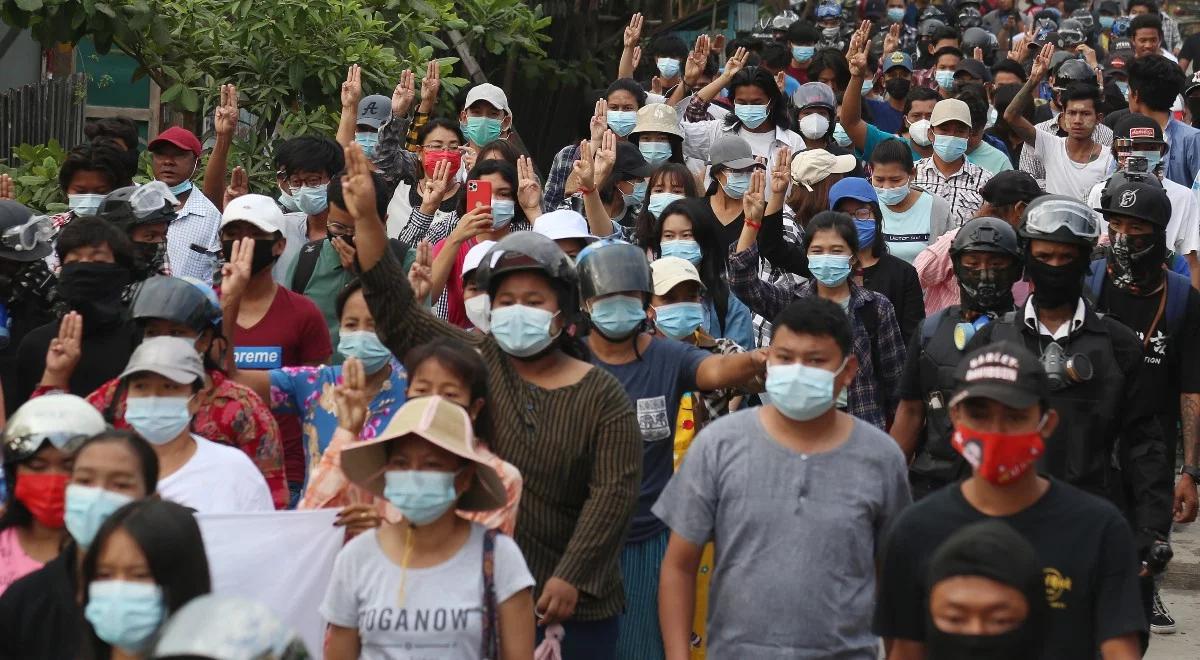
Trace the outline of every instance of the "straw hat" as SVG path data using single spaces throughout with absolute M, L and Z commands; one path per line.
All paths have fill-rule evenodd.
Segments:
M 455 508 L 470 511 L 487 511 L 499 508 L 506 503 L 505 489 L 497 473 L 476 450 L 476 442 L 470 417 L 464 408 L 439 396 L 429 396 L 410 400 L 397 411 L 388 424 L 375 439 L 353 444 L 341 453 L 341 466 L 348 479 L 378 496 L 383 497 L 385 481 L 382 468 L 388 463 L 388 443 L 414 435 L 476 464 L 473 482 L 459 498 Z

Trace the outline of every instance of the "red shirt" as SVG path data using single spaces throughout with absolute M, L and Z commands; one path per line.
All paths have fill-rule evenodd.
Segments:
M 468 329 L 474 327 L 465 313 L 462 279 L 462 271 L 466 255 L 472 247 L 478 243 L 477 238 L 471 238 L 460 245 L 454 264 L 446 282 L 445 289 L 448 322 L 461 328 Z M 432 255 L 435 259 L 445 246 L 449 239 L 443 239 L 433 246 Z
M 237 325 L 235 329 L 235 361 L 240 369 L 268 369 L 319 364 L 328 360 L 333 350 L 328 328 L 318 307 L 308 297 L 293 292 L 282 286 L 277 286 L 275 297 L 268 311 L 260 321 L 250 328 Z M 294 415 L 275 415 L 281 434 L 286 472 L 290 482 L 304 482 L 306 466 L 300 420 Z

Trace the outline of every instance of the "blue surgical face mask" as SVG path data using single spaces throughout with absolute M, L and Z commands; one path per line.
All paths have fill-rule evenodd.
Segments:
M 865 96 L 870 93 L 874 85 L 874 81 L 869 79 L 870 80 L 864 80 L 861 86 L 861 94 Z
M 680 61 L 673 58 L 656 58 L 656 65 L 661 75 L 666 78 L 674 78 L 678 76 L 680 71 Z
M 726 181 L 721 184 L 726 195 L 733 199 L 741 199 L 748 189 L 751 178 L 751 174 L 747 172 L 731 172 L 726 172 Z
M 615 341 L 621 341 L 630 337 L 647 317 L 641 299 L 623 295 L 615 295 L 592 302 L 589 316 L 592 324 L 605 338 Z
M 100 527 L 114 511 L 134 500 L 130 496 L 96 487 L 73 484 L 66 486 L 64 521 L 66 528 L 78 545 L 85 548 L 89 547 Z
M 515 215 L 515 201 L 492 198 L 491 204 L 493 221 L 492 229 L 503 229 L 509 225 Z
M 947 163 L 952 163 L 963 157 L 968 147 L 968 139 L 964 137 L 959 137 L 934 134 L 933 147 L 935 154 Z
M 315 186 L 303 186 L 295 195 L 296 202 L 300 211 L 310 215 L 318 215 L 324 212 L 328 207 L 328 199 L 327 201 L 328 188 L 327 184 Z
M 679 340 L 689 337 L 704 323 L 704 308 L 702 304 L 697 302 L 682 302 L 654 308 L 656 317 L 655 324 L 661 332 L 672 339 Z
M 193 189 L 193 182 L 189 179 L 185 179 L 185 180 L 173 186 L 169 186 L 170 192 L 177 197 L 189 192 Z
M 641 140 L 638 145 L 639 150 L 647 161 L 652 167 L 656 168 L 669 159 L 672 154 L 672 149 L 670 144 L 666 142 L 653 142 Z
M 906 8 L 902 7 L 889 7 L 887 10 L 887 17 L 893 22 L 900 22 L 904 19 L 906 12 Z
M 736 117 L 747 127 L 751 129 L 755 129 L 762 125 L 768 117 L 769 105 L 735 104 L 734 108 Z
M 97 213 L 106 195 L 94 194 L 68 194 L 69 209 L 74 212 L 76 216 L 92 216 Z
M 281 191 L 281 193 L 277 199 L 280 206 L 287 212 L 298 212 L 299 208 L 295 199 L 288 191 Z
M 629 111 L 607 110 L 607 125 L 618 135 L 624 137 L 629 135 L 636 125 L 637 115 L 636 111 Z
M 186 430 L 190 423 L 192 416 L 188 409 L 189 397 L 135 397 L 129 396 L 126 401 L 125 421 L 151 444 L 162 445 L 173 440 Z
M 792 46 L 791 51 L 793 59 L 798 62 L 806 62 L 812 59 L 815 53 L 815 46 Z
M 453 507 L 458 498 L 454 482 L 457 472 L 409 470 L 387 470 L 385 474 L 384 498 L 401 512 L 406 520 L 415 526 L 421 526 L 434 522 Z
M 695 240 L 689 239 L 680 239 L 678 240 L 662 241 L 660 245 L 660 253 L 662 257 L 668 257 L 670 256 L 682 258 L 690 262 L 698 267 L 702 260 L 702 251 L 699 245 Z
M 529 357 L 540 353 L 552 343 L 557 335 L 550 335 L 550 329 L 554 316 L 551 312 L 538 308 L 521 305 L 511 305 L 491 309 L 490 332 L 504 352 L 515 357 Z
M 378 132 L 370 131 L 361 131 L 355 133 L 354 138 L 355 142 L 362 148 L 365 156 L 369 159 L 374 159 L 376 155 L 379 138 Z
M 951 91 L 954 86 L 954 71 L 950 70 L 939 70 L 934 73 L 935 81 L 942 90 Z
M 1130 92 L 1129 83 L 1126 81 L 1115 80 L 1114 82 L 1116 86 L 1126 100 L 1128 100 Z
M 465 123 L 460 125 L 465 135 L 470 142 L 478 146 L 483 146 L 499 138 L 502 130 L 502 120 L 494 118 L 481 116 L 470 116 Z
M 809 269 L 815 279 L 826 286 L 834 287 L 844 283 L 851 273 L 850 260 L 850 255 L 826 254 L 809 256 Z
M 849 147 L 852 143 L 851 139 L 846 132 L 844 128 L 840 123 L 835 123 L 835 127 L 832 136 L 835 142 L 840 146 L 845 147 Z
M 1115 17 L 1111 16 L 1107 16 L 1101 15 L 1099 18 L 1099 24 L 1101 28 L 1107 30 L 1111 29 L 1115 21 Z
M 676 201 L 685 198 L 685 196 L 673 193 L 665 192 L 651 193 L 645 209 L 657 220 L 668 205 Z
M 766 380 L 766 390 L 770 397 L 771 404 L 785 416 L 796 421 L 808 421 L 820 416 L 833 407 L 836 399 L 834 388 L 836 375 L 845 367 L 845 360 L 835 373 L 827 370 L 798 363 L 782 365 L 768 365 Z
M 388 348 L 382 344 L 375 332 L 367 331 L 344 331 L 340 333 L 338 352 L 345 357 L 355 357 L 361 361 L 367 374 L 375 374 L 390 362 L 392 355 Z
M 860 248 L 866 248 L 871 246 L 874 242 L 876 238 L 877 228 L 877 222 L 873 219 L 860 219 L 856 218 L 854 221 L 857 230 Z
M 638 207 L 642 204 L 647 186 L 647 182 L 644 181 L 634 184 L 633 190 L 629 192 L 620 191 L 622 195 L 624 204 L 626 210 L 634 209 Z
M 161 587 L 154 583 L 113 580 L 91 582 L 88 592 L 88 603 L 83 613 L 98 637 L 109 645 L 136 653 L 145 651 L 153 636 L 165 619 L 165 604 Z
M 879 202 L 884 205 L 889 206 L 893 206 L 902 202 L 908 195 L 910 191 L 910 187 L 906 184 L 893 188 L 884 188 L 874 187 Z

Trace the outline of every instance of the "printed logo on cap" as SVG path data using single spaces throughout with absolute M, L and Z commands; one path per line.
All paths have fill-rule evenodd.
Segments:
M 1137 190 L 1127 190 L 1120 195 L 1119 206 L 1123 208 L 1127 208 L 1132 206 L 1136 203 Z
M 1129 130 L 1129 138 L 1132 139 L 1147 138 L 1152 139 L 1156 139 L 1156 134 L 1154 128 L 1150 127 L 1131 127 Z
M 377 108 L 378 102 L 372 101 L 362 110 L 362 115 L 373 115 L 377 113 Z
M 890 58 L 892 63 L 902 63 L 905 57 L 903 53 L 898 51 L 891 54 Z
M 1018 379 L 1019 371 L 1019 362 L 1016 357 L 1003 352 L 988 352 L 970 359 L 964 380 L 970 382 L 981 380 L 999 380 L 1016 383 Z

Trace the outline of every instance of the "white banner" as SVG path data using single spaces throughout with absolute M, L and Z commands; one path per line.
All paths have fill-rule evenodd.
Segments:
M 343 545 L 344 529 L 332 526 L 339 509 L 196 515 L 204 540 L 214 593 L 241 596 L 264 604 L 302 637 L 314 658 L 323 656 L 324 623 L 318 611 L 328 585 L 335 557 Z

